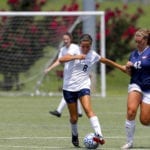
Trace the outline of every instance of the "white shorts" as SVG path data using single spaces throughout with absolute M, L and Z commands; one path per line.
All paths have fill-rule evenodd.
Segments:
M 129 84 L 128 89 L 128 93 L 133 92 L 131 91 L 136 91 L 140 92 L 143 96 L 142 101 L 143 102 L 147 104 L 150 104 L 150 92 L 143 92 L 141 88 L 136 84 Z

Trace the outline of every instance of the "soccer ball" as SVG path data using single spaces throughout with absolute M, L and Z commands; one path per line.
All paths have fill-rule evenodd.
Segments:
M 100 144 L 96 142 L 92 139 L 96 136 L 95 135 L 94 133 L 91 133 L 87 134 L 84 138 L 83 142 L 86 148 L 89 149 L 96 149 L 99 145 Z

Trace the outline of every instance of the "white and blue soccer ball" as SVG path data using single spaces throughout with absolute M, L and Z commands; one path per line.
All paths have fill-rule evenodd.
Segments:
M 95 135 L 94 133 L 90 133 L 88 134 L 87 134 L 84 138 L 83 142 L 86 148 L 89 149 L 94 149 L 98 148 L 99 144 L 99 143 L 96 142 L 92 139 L 96 136 Z

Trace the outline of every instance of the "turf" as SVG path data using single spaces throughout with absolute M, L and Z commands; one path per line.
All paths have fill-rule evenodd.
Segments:
M 69 116 L 68 115 L 67 109 L 65 109 L 61 118 L 57 118 L 52 116 L 47 112 L 50 110 L 54 110 L 59 102 L 60 97 L 1 97 L 0 100 L 0 150 L 29 150 L 36 149 L 41 150 L 50 149 L 63 149 L 67 150 L 71 149 L 75 149 L 70 142 L 70 130 L 68 120 Z M 120 149 L 120 146 L 125 143 L 124 126 L 126 100 L 126 96 L 118 97 L 112 96 L 104 99 L 97 97 L 93 97 L 93 107 L 95 111 L 100 119 L 103 131 L 103 133 L 106 138 L 106 145 L 100 148 L 105 149 L 115 150 Z M 150 149 L 150 134 L 150 128 L 142 127 L 137 118 L 137 128 L 135 138 L 135 145 L 136 149 Z M 92 132 L 90 125 L 88 120 L 85 115 L 79 120 L 80 145 L 83 147 L 79 149 L 84 149 L 82 141 L 83 137 L 88 133 Z

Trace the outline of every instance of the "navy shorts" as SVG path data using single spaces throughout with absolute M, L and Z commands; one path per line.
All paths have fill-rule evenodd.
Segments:
M 90 95 L 90 89 L 82 89 L 82 90 L 75 92 L 74 92 L 63 90 L 64 99 L 65 99 L 67 103 L 76 103 L 79 98 L 86 95 Z

